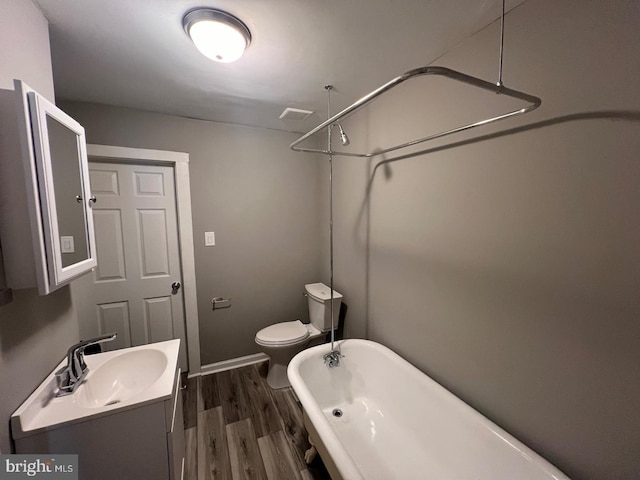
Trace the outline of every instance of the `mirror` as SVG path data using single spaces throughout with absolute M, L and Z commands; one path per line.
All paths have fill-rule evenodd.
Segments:
M 78 156 L 78 135 L 51 116 L 47 115 L 47 126 L 56 206 L 58 225 L 58 232 L 61 246 L 60 255 L 60 264 L 65 268 L 89 258 L 86 218 L 87 217 L 86 204 L 83 197 L 81 166 Z

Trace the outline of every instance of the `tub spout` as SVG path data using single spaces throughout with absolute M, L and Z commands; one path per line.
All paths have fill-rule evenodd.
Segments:
M 340 364 L 340 357 L 342 357 L 342 355 L 338 350 L 334 350 L 324 355 L 324 362 L 327 367 L 330 368 L 338 367 Z

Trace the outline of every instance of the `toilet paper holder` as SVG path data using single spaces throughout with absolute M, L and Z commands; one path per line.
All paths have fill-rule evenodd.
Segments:
M 221 297 L 215 297 L 211 299 L 212 306 L 212 310 L 215 310 L 229 308 L 231 307 L 231 298 L 226 299 Z

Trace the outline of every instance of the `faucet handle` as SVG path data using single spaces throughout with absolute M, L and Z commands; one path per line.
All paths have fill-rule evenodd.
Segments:
M 69 389 L 71 384 L 70 379 L 71 372 L 66 365 L 58 370 L 55 374 L 56 382 L 58 389 L 63 391 Z
M 103 335 L 90 339 L 86 340 L 82 340 L 77 344 L 70 348 L 78 348 L 82 347 L 83 351 L 88 346 L 96 344 L 105 342 L 112 341 L 117 337 L 117 332 Z

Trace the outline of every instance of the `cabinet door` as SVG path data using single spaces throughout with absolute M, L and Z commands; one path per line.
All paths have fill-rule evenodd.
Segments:
M 173 413 L 170 431 L 168 433 L 168 444 L 170 476 L 171 480 L 182 480 L 184 475 L 185 447 L 182 391 L 180 387 L 180 369 L 177 370 L 177 382 L 175 386 L 176 393 L 173 398 Z
M 85 133 L 83 127 L 53 104 L 35 92 L 31 91 L 27 94 L 32 127 L 36 169 L 37 173 L 42 224 L 44 235 L 44 253 L 46 260 L 48 285 L 40 289 L 42 293 L 47 293 L 67 283 L 74 278 L 89 271 L 96 266 L 96 250 L 91 206 L 95 199 L 91 196 L 86 149 Z

